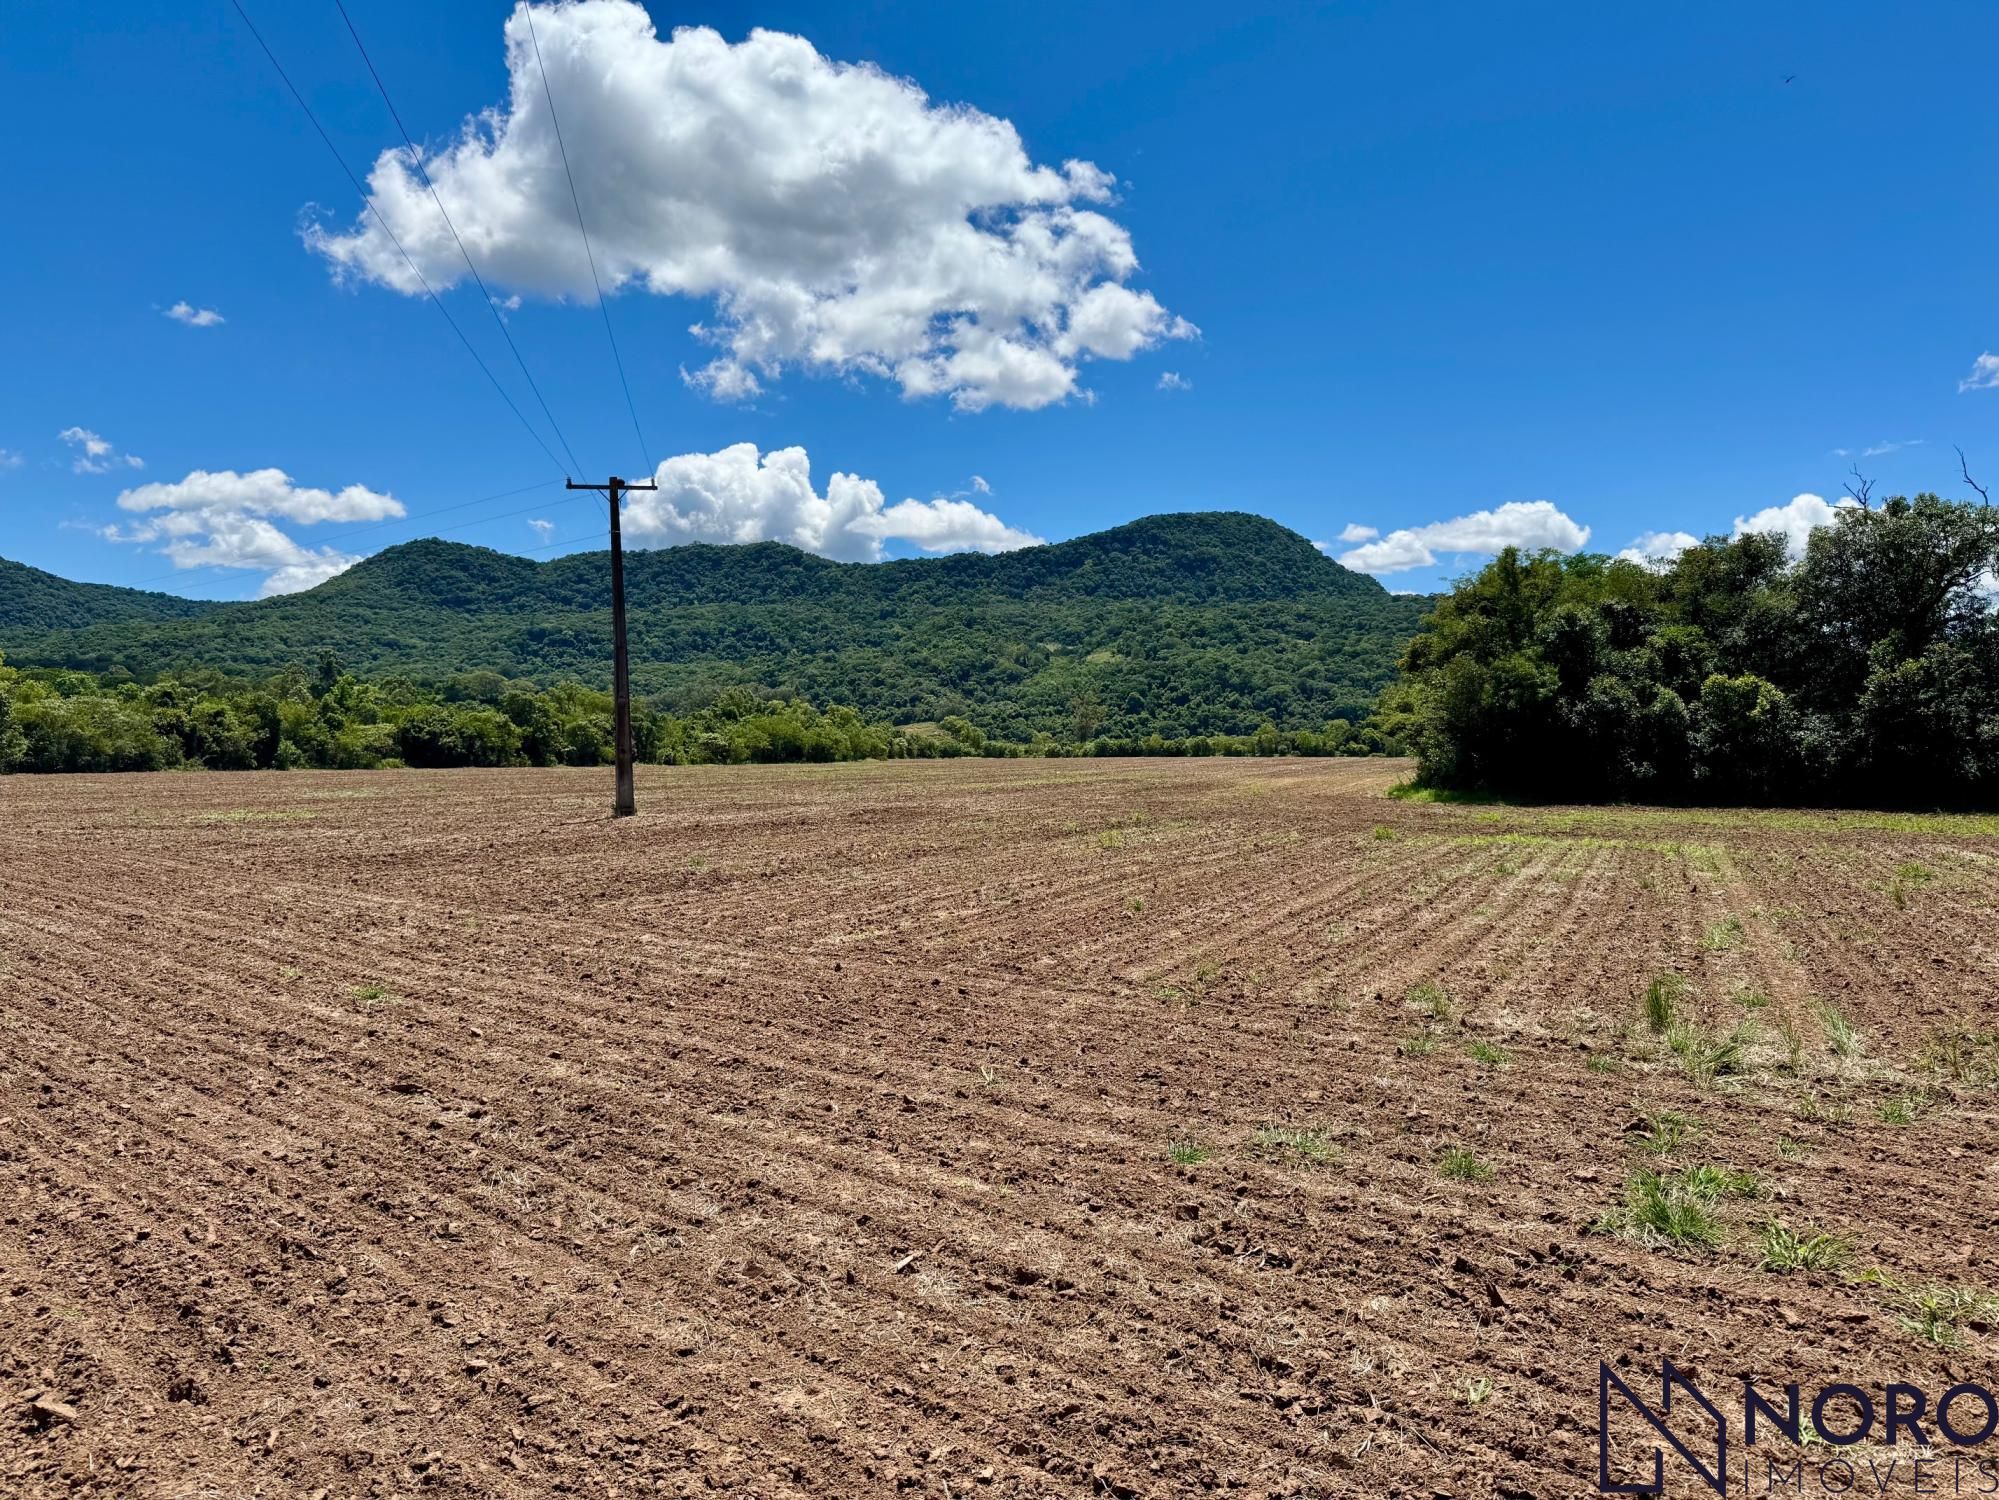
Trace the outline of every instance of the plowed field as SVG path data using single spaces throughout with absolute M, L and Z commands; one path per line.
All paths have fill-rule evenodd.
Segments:
M 1144 761 L 641 770 L 639 819 L 610 822 L 608 771 L 9 778 L 0 796 L 0 1496 L 475 1496 L 1579 1495 L 1595 1489 L 1598 1359 L 1642 1382 L 1665 1353 L 1706 1384 L 1911 1380 L 1932 1393 L 1999 1368 L 1994 1028 L 1999 1026 L 1999 819 L 1437 805 L 1387 799 L 1398 763 Z M 1701 1233 L 1663 1234 L 1627 1196 L 1649 1170 Z M 1773 1220 L 1820 1245 L 1804 1269 L 1764 1269 Z

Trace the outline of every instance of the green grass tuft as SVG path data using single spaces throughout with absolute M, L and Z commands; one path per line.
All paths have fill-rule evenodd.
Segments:
M 1461 1181 L 1482 1183 L 1490 1181 L 1494 1175 L 1491 1168 L 1466 1147 L 1452 1146 L 1444 1150 L 1439 1159 L 1438 1170 L 1445 1178 Z

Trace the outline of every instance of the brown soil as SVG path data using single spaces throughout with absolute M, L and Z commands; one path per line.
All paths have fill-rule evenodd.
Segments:
M 1994 1093 L 1983 1079 L 1999 986 L 1999 820 L 1414 805 L 1380 795 L 1407 767 L 1377 762 L 1153 762 L 641 770 L 639 819 L 608 821 L 609 773 L 497 772 L 10 778 L 0 798 L 0 1496 L 473 1496 L 1581 1495 L 1595 1488 L 1598 1358 L 1641 1383 L 1663 1351 L 1707 1384 L 1989 1380 L 1999 1349 L 1988 1308 L 1965 1313 L 1950 1349 L 1914 1336 L 1903 1285 L 1999 1290 Z M 1605 1225 L 1636 1168 L 1703 1161 L 1755 1174 L 1757 1195 L 1723 1202 L 1724 1244 L 1706 1252 L 1644 1244 Z M 1736 1075 L 1700 1083 L 1643 1021 L 1646 984 L 1669 970 L 1688 981 L 1679 1009 L 1717 1035 L 1753 1023 Z M 1845 1271 L 1762 1271 L 1755 1234 L 1772 1217 L 1846 1239 Z M 1669 1108 L 1697 1123 L 1677 1152 L 1649 1156 L 1638 1122 Z M 1447 1179 L 1441 1154 L 1474 1151 L 1491 1180 Z

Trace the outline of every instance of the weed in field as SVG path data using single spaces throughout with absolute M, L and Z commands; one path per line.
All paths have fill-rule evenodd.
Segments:
M 1677 1110 L 1665 1109 L 1651 1112 L 1642 1117 L 1640 1130 L 1636 1133 L 1638 1146 L 1652 1154 L 1663 1156 L 1670 1154 L 1699 1133 L 1700 1125 L 1695 1119 Z
M 1399 838 L 1399 834 L 1395 829 L 1382 825 L 1376 825 L 1372 831 L 1372 837 L 1378 841 L 1392 841 Z
M 1585 1066 L 1588 1071 L 1606 1074 L 1613 1074 L 1622 1071 L 1622 1062 L 1615 1054 L 1604 1052 L 1593 1052 L 1586 1058 Z
M 1744 937 L 1744 925 L 1738 917 L 1731 915 L 1722 921 L 1711 924 L 1704 929 L 1700 946 L 1708 952 L 1724 952 L 1740 944 Z
M 1721 1244 L 1723 1229 L 1712 1202 L 1690 1192 L 1680 1180 L 1654 1172 L 1639 1172 L 1629 1180 L 1621 1209 L 1605 1217 L 1601 1227 L 1643 1242 L 1692 1249 L 1711 1249 Z
M 1759 1196 L 1761 1188 L 1753 1174 L 1710 1164 L 1701 1164 L 1687 1169 L 1682 1178 L 1688 1190 L 1707 1201 L 1718 1202 L 1724 1198 Z
M 1444 1150 L 1439 1159 L 1438 1170 L 1445 1178 L 1461 1181 L 1482 1183 L 1490 1181 L 1493 1176 L 1493 1170 L 1470 1150 L 1459 1146 L 1453 1146 Z
M 1919 1054 L 1919 1062 L 1932 1074 L 1960 1084 L 1983 1086 L 1999 1083 L 1999 1033 L 1974 1032 L 1960 1028 L 1942 1028 L 1932 1033 Z
M 1474 1060 L 1487 1067 L 1494 1068 L 1505 1066 L 1509 1060 L 1509 1054 L 1502 1048 L 1481 1038 L 1475 1038 L 1466 1044 L 1467 1054 Z
M 1813 1093 L 1801 1101 L 1797 1108 L 1798 1117 L 1804 1121 L 1837 1125 L 1844 1125 L 1850 1121 L 1852 1113 L 1850 1102 L 1842 1098 L 1826 1099 Z
M 1896 1311 L 1897 1323 L 1911 1337 L 1944 1349 L 1956 1349 L 1962 1345 L 1962 1326 L 1971 1321 L 1986 1321 L 1999 1315 L 1999 1297 L 1974 1288 L 1931 1283 L 1910 1287 L 1882 1268 L 1874 1266 L 1854 1279 L 1860 1283 L 1882 1286 Z
M 1745 1024 L 1726 1034 L 1709 1031 L 1690 1021 L 1676 1021 L 1667 1032 L 1668 1045 L 1678 1058 L 1685 1073 L 1698 1083 L 1713 1084 L 1717 1079 L 1739 1075 L 1747 1071 L 1747 1049 L 1754 1036 L 1753 1030 Z
M 1127 839 L 1122 829 L 1110 828 L 1101 831 L 1098 835 L 1097 842 L 1100 848 L 1111 849 L 1124 848 Z
M 1901 1126 L 1913 1125 L 1920 1116 L 1928 1111 L 1933 1101 L 1931 1095 L 1921 1091 L 1905 1091 L 1882 1101 L 1878 1108 L 1878 1116 L 1884 1123 Z
M 1829 1233 L 1796 1231 L 1776 1218 L 1765 1223 L 1758 1240 L 1758 1264 L 1761 1269 L 1778 1273 L 1797 1271 L 1826 1271 L 1839 1269 L 1850 1258 L 1851 1247 L 1845 1240 Z
M 1438 1038 L 1427 1032 L 1418 1032 L 1405 1037 L 1398 1044 L 1398 1051 L 1406 1056 L 1420 1058 L 1429 1056 L 1435 1053 L 1439 1045 Z
M 1664 1034 L 1672 1027 L 1678 1005 L 1685 995 L 1686 981 L 1678 974 L 1666 973 L 1655 976 L 1648 984 L 1644 999 L 1644 1012 L 1647 1024 L 1655 1034 Z
M 1746 1010 L 1760 1010 L 1768 1008 L 1772 1002 L 1768 995 L 1747 986 L 1739 986 L 1734 994 L 1735 1001 Z
M 1127 898 L 1124 904 L 1127 911 L 1134 915 L 1141 914 L 1146 907 L 1142 897 L 1134 896 Z
M 1936 879 L 1936 872 L 1920 863 L 1906 862 L 1899 866 L 1889 888 L 1891 899 L 1898 909 L 1906 908 L 1910 893 L 1928 885 Z
M 378 983 L 367 983 L 353 987 L 351 993 L 354 999 L 366 1003 L 378 1002 L 386 998 L 389 992 L 384 986 Z
M 982 1065 L 979 1070 L 979 1075 L 981 1086 L 988 1089 L 998 1086 L 1003 1080 L 1003 1074 L 990 1065 Z
M 1452 1001 L 1448 990 L 1435 980 L 1425 980 L 1411 986 L 1406 995 L 1406 1003 L 1422 1011 L 1435 1021 L 1446 1021 L 1452 1016 Z
M 1193 1166 L 1207 1160 L 1212 1153 L 1207 1147 L 1190 1140 L 1178 1140 L 1171 1143 L 1168 1148 L 1169 1159 L 1177 1166 Z
M 1482 1376 L 1472 1378 L 1467 1382 L 1464 1398 L 1468 1406 L 1476 1408 L 1492 1398 L 1495 1393 L 1494 1383 L 1488 1378 Z
M 1828 1001 L 1821 1001 L 1817 1007 L 1823 1029 L 1830 1049 L 1837 1056 L 1844 1058 L 1858 1057 L 1864 1052 L 1864 1039 L 1861 1034 L 1835 1005 Z
M 1321 1129 L 1267 1125 L 1258 1128 L 1252 1135 L 1250 1149 L 1253 1154 L 1270 1158 L 1294 1161 L 1313 1166 L 1329 1166 L 1338 1163 L 1342 1153 L 1339 1148 Z
M 1803 1144 L 1789 1137 L 1779 1137 L 1776 1143 L 1776 1148 L 1780 1156 L 1791 1161 L 1803 1160 L 1809 1153 L 1808 1148 Z

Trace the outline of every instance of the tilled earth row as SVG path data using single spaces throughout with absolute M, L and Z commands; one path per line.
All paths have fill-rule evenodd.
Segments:
M 1575 1495 L 1596 1487 L 1598 1360 L 1655 1382 L 1661 1353 L 1707 1384 L 1909 1380 L 1934 1393 L 1995 1366 L 1994 998 L 1999 996 L 1999 824 L 1996 820 L 1448 806 L 1388 800 L 1395 763 L 1194 761 L 643 770 L 639 820 L 609 822 L 606 775 L 568 771 L 11 778 L 0 797 L 0 1493 L 168 1496 Z M 1620 1219 L 1634 1173 L 1737 1173 L 1714 1243 L 1676 1243 Z M 1842 1250 L 1820 1270 L 1764 1270 L 1759 1239 L 1771 1221 L 1822 1232 Z M 1645 994 L 1667 981 L 1675 1029 L 1647 1024 Z

